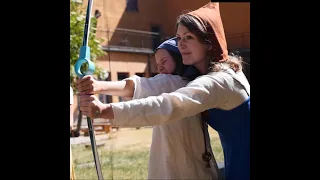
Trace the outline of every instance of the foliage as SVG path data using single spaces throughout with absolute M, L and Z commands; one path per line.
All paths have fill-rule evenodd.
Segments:
M 86 15 L 86 8 L 83 8 L 82 4 L 74 1 L 70 0 L 70 84 L 75 91 L 75 84 L 77 77 L 74 70 L 74 65 L 79 57 L 80 49 L 83 43 L 83 38 Z M 102 39 L 96 37 L 96 32 L 97 20 L 98 19 L 91 15 L 91 21 L 88 45 L 90 48 L 91 56 L 91 60 L 95 65 L 95 70 L 94 75 L 97 75 L 97 77 L 103 76 L 105 71 L 95 63 L 98 57 L 100 57 L 105 54 L 100 44 Z M 83 65 L 85 71 L 87 64 Z

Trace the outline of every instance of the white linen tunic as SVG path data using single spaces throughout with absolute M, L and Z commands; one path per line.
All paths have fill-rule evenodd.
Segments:
M 173 122 L 163 120 L 160 116 L 167 113 L 169 117 L 171 112 L 164 108 L 163 107 L 161 113 L 157 112 L 152 116 L 152 120 L 143 116 L 144 112 L 143 108 L 136 112 L 130 111 L 130 104 L 139 104 L 137 100 L 130 101 L 112 104 L 112 107 L 116 109 L 122 109 L 121 116 L 115 110 L 115 118 L 112 123 L 117 126 L 127 127 L 148 126 L 153 125 L 152 144 L 151 144 L 149 164 L 148 175 L 148 179 L 218 179 L 218 172 L 216 163 L 213 157 L 210 163 L 211 168 L 206 168 L 206 162 L 201 158 L 205 150 L 204 137 L 202 129 L 202 125 L 200 119 L 200 114 L 193 115 Z M 137 99 L 159 95 L 163 93 L 169 93 L 187 85 L 188 81 L 184 80 L 179 76 L 176 75 L 160 74 L 152 78 L 145 78 L 137 76 L 133 76 L 123 80 L 133 80 L 135 85 L 133 99 Z M 205 134 L 207 138 L 207 151 L 213 153 L 211 148 L 209 135 L 206 124 L 205 130 Z M 157 106 L 155 102 L 154 106 Z M 149 113 L 154 113 L 150 111 Z

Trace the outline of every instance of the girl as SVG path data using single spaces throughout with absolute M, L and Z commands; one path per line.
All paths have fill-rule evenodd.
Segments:
M 168 124 L 163 123 L 160 117 L 154 117 L 153 129 L 152 142 L 151 146 L 148 173 L 148 179 L 218 179 L 218 172 L 216 163 L 213 157 L 210 161 L 210 155 L 204 162 L 203 153 L 212 154 L 207 126 L 203 126 L 200 114 L 195 114 L 192 116 L 181 118 L 183 120 Z M 160 74 L 152 78 L 144 78 L 135 76 L 119 81 L 114 82 L 100 81 L 96 81 L 90 75 L 78 81 L 77 90 L 82 94 L 105 94 L 126 97 L 126 99 L 136 99 L 168 93 L 177 90 L 178 88 L 186 86 L 188 82 L 186 78 L 180 78 L 184 74 L 188 78 L 194 78 L 198 74 L 193 72 L 198 72 L 192 70 L 184 73 L 186 66 L 182 64 L 182 58 L 177 45 L 176 38 L 172 38 L 162 43 L 156 50 L 155 54 L 157 69 Z M 151 123 L 142 119 L 131 121 L 130 118 L 116 126 L 136 127 L 137 126 L 147 126 Z M 126 116 L 132 116 L 129 112 Z

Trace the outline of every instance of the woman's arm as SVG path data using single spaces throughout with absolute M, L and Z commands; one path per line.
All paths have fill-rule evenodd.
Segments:
M 143 126 L 163 124 L 170 122 L 179 120 L 189 116 L 192 116 L 202 112 L 208 109 L 222 107 L 227 99 L 228 94 L 232 91 L 224 78 L 216 75 L 204 75 L 191 82 L 185 87 L 181 88 L 174 92 L 170 93 L 164 93 L 159 96 L 153 96 L 143 99 L 139 99 L 126 102 L 112 103 L 104 106 L 100 116 L 109 119 L 114 119 L 113 124 L 117 126 L 136 126 L 138 125 Z
M 132 80 L 120 81 L 99 81 L 95 80 L 92 76 L 89 75 L 82 78 L 77 81 L 77 89 L 80 93 L 81 94 L 104 94 L 116 96 L 127 97 L 132 98 L 134 90 L 134 84 Z
M 127 100 L 143 98 L 150 96 L 159 95 L 162 93 L 166 93 L 174 91 L 179 88 L 184 87 L 187 83 L 187 81 L 182 79 L 181 77 L 177 75 L 160 74 L 156 76 L 149 78 L 140 77 L 135 75 L 125 79 L 121 81 L 98 81 L 91 77 L 86 77 L 79 81 L 78 85 L 78 89 L 81 94 L 104 94 L 123 97 L 124 100 Z
M 133 76 L 129 78 L 125 79 L 126 80 L 132 80 L 134 84 L 134 88 L 133 99 L 138 99 L 145 98 L 151 96 L 157 96 L 162 94 L 163 93 L 169 93 L 187 85 L 188 81 L 183 79 L 182 78 L 182 77 L 177 75 L 163 74 L 159 74 L 155 76 L 150 78 L 145 78 L 137 76 Z
M 124 80 L 122 81 L 98 81 L 99 83 L 99 87 L 100 87 L 97 92 L 97 94 L 105 94 L 114 96 L 118 96 L 131 98 L 133 97 L 134 87 L 134 82 L 131 80 Z

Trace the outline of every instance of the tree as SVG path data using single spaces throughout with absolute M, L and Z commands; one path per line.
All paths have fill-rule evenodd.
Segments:
M 70 0 L 70 84 L 75 92 L 75 84 L 77 77 L 74 70 L 74 65 L 79 57 L 80 49 L 82 45 L 83 41 L 84 26 L 86 17 L 86 8 L 83 8 L 81 3 L 75 2 L 74 0 Z M 88 45 L 90 48 L 91 56 L 91 60 L 95 65 L 95 71 L 94 75 L 100 77 L 105 75 L 105 71 L 95 63 L 97 58 L 105 54 L 101 47 L 100 43 L 102 39 L 96 37 L 96 32 L 97 20 L 93 15 L 91 18 L 90 32 L 89 35 Z M 84 64 L 84 70 L 86 67 Z

